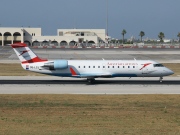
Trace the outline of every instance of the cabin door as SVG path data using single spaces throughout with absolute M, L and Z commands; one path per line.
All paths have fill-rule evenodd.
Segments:
M 142 73 L 144 74 L 148 74 L 149 71 L 148 68 L 147 69 L 146 67 L 142 69 Z

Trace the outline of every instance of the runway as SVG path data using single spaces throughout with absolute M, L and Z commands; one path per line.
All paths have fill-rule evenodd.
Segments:
M 180 77 L 166 77 L 162 83 L 158 82 L 158 78 L 134 78 L 130 79 L 126 78 L 120 78 L 100 79 L 96 79 L 96 83 L 92 84 L 87 83 L 86 79 L 63 78 L 53 77 L 48 77 L 44 76 L 42 77 L 0 77 L 0 94 L 180 94 Z
M 159 82 L 159 78 L 120 78 L 100 79 L 96 79 L 95 83 L 91 85 L 87 83 L 86 79 L 61 78 L 48 76 L 43 77 L 31 76 L 20 77 L 14 76 L 7 77 L 3 76 L 5 77 L 0 77 L 0 94 L 180 94 L 180 77 L 165 77 L 162 83 Z M 55 59 L 75 59 L 86 60 L 90 59 L 94 60 L 97 59 L 99 60 L 103 58 L 109 60 L 107 59 L 117 60 L 121 59 L 126 60 L 131 60 L 135 58 L 138 60 L 142 59 L 143 60 L 155 60 L 162 63 L 180 63 L 180 49 L 149 49 L 142 48 L 144 49 L 127 48 L 129 49 L 31 49 L 42 58 Z M 11 47 L 4 47 L 0 49 L 0 63 L 19 63 L 18 59 Z

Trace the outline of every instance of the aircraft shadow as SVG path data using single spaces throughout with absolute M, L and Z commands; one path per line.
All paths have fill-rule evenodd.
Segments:
M 77 85 L 75 84 L 84 85 L 102 85 L 100 84 L 107 85 L 180 85 L 180 80 L 165 80 L 162 82 L 157 81 L 159 80 L 97 80 L 92 84 L 89 83 L 85 80 L 0 80 L 0 85 L 7 84 L 12 84 L 25 85 L 23 84 L 30 85 L 47 85 L 45 84 L 54 85 L 61 85 L 66 84 L 73 85 L 71 84 Z

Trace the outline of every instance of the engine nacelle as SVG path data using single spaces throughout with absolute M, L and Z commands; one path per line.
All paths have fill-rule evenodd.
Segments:
M 66 60 L 55 60 L 55 61 L 47 63 L 44 64 L 44 67 L 49 67 L 50 70 L 63 69 L 67 69 L 68 67 L 68 61 Z

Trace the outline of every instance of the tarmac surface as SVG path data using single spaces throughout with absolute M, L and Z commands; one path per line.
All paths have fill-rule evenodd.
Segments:
M 96 79 L 96 81 L 94 84 L 90 84 L 85 80 L 87 79 L 65 78 L 54 77 L 48 76 L 38 77 L 30 76 L 18 77 L 10 76 L 6 77 L 6 76 L 2 77 L 1 75 L 0 80 L 0 94 L 180 94 L 180 77 L 165 77 L 162 83 L 159 82 L 158 78 L 131 78 L 133 79 L 126 78 L 122 78 Z
M 62 78 L 54 77 L 50 76 L 46 77 L 28 76 L 21 77 L 13 76 L 0 76 L 0 94 L 180 94 L 180 77 L 165 77 L 162 83 L 159 82 L 159 78 L 131 78 L 133 79 L 126 78 L 122 78 L 96 79 L 96 83 L 92 84 L 87 83 L 86 79 Z M 154 60 L 163 63 L 180 63 L 180 49 L 164 48 L 136 48 L 106 49 L 94 49 L 80 48 L 71 49 L 73 48 L 63 49 L 50 49 L 46 48 L 38 49 L 33 48 L 32 50 L 40 57 L 50 59 L 48 60 L 59 59 L 68 59 L 66 60 L 74 59 L 87 60 L 91 59 L 94 60 L 103 58 L 109 60 L 109 59 L 116 60 L 131 60 L 135 58 L 138 60 Z M 11 47 L 0 47 L 0 63 L 20 63 L 15 53 Z
M 99 60 L 103 58 L 103 59 L 110 60 L 131 60 L 135 58 L 138 60 L 154 60 L 163 63 L 180 63 L 180 49 L 175 49 L 167 48 L 169 49 L 163 48 L 134 48 L 114 49 L 89 49 L 85 48 L 78 49 L 80 48 L 71 49 L 73 48 L 59 49 L 53 49 L 46 48 L 38 49 L 32 48 L 32 49 L 39 57 L 43 58 L 47 58 L 48 60 L 59 59 L 64 59 L 71 60 L 75 59 L 82 60 Z M 16 55 L 11 47 L 0 47 L 0 63 L 19 63 L 19 61 Z

